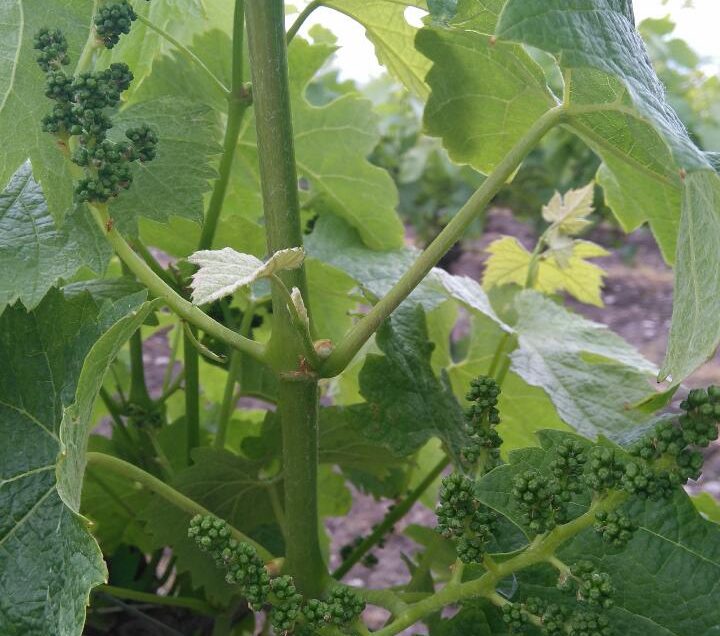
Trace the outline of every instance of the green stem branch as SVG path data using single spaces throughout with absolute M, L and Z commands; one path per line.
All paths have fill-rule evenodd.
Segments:
M 150 593 L 108 585 L 101 585 L 93 589 L 98 592 L 104 592 L 114 597 L 126 600 L 130 600 L 153 605 L 159 605 L 186 608 L 205 615 L 214 616 L 217 612 L 207 603 L 199 599 L 187 597 L 162 596 Z
M 188 328 L 184 334 L 183 345 L 185 385 L 185 413 L 186 435 L 186 460 L 188 465 L 192 465 L 192 450 L 199 446 L 200 430 L 200 393 L 199 370 L 199 355 L 194 343 L 197 339 L 192 327 Z
M 178 286 L 178 283 L 168 271 L 164 269 L 140 239 L 133 239 L 132 246 L 134 249 L 142 258 L 154 273 L 166 283 L 170 288 L 177 290 Z
M 243 83 L 244 6 L 244 0 L 235 0 L 233 36 L 232 85 L 228 95 L 228 114 L 223 145 L 223 150 L 218 170 L 218 178 L 215 183 L 204 222 L 198 248 L 200 250 L 211 249 L 223 207 L 242 123 L 244 116 L 252 101 L 251 93 Z
M 74 76 L 77 76 L 81 73 L 86 71 L 91 68 L 94 62 L 96 51 L 103 45 L 98 41 L 95 29 L 94 19 L 98 6 L 98 0 L 93 0 L 91 16 L 88 37 L 81 53 L 74 71 Z
M 322 5 L 322 0 L 313 0 L 303 10 L 288 30 L 286 36 L 287 43 L 289 44 L 296 35 L 309 16 L 318 8 Z
M 168 306 L 179 316 L 208 334 L 217 338 L 233 348 L 248 354 L 261 362 L 265 362 L 265 347 L 261 344 L 248 339 L 236 333 L 216 321 L 178 294 L 153 272 L 151 268 L 132 249 L 122 236 L 113 228 L 106 206 L 95 205 L 90 207 L 93 216 L 118 256 L 144 285 L 157 297 L 163 299 Z
M 383 519 L 381 523 L 376 526 L 372 533 L 364 539 L 332 574 L 334 578 L 341 579 L 373 547 L 390 531 L 395 524 L 407 514 L 412 507 L 441 474 L 450 463 L 450 459 L 446 455 L 428 474 L 418 486 L 403 500 L 394 506 Z
M 496 569 L 485 573 L 480 578 L 463 583 L 450 584 L 435 594 L 409 607 L 390 624 L 375 632 L 375 636 L 392 636 L 413 625 L 426 616 L 447 606 L 470 598 L 485 597 L 493 601 L 497 584 L 503 579 L 523 569 L 548 561 L 560 546 L 587 528 L 592 526 L 597 512 L 613 510 L 625 501 L 627 494 L 620 492 L 611 492 L 608 496 L 596 502 L 582 515 L 568 523 L 557 527 L 545 536 L 534 542 L 518 555 L 506 561 L 497 563 Z
M 566 114 L 563 106 L 557 106 L 543 114 L 502 160 L 495 169 L 431 244 L 425 249 L 413 264 L 383 298 L 358 322 L 352 328 L 327 359 L 321 369 L 321 377 L 332 377 L 340 373 L 350 362 L 367 340 L 372 336 L 382 323 L 415 288 L 458 240 L 467 228 L 486 207 L 519 166 L 527 155 L 537 144 L 547 132 L 564 121 Z
M 143 345 L 141 328 L 138 328 L 130 338 L 129 342 L 131 375 L 130 382 L 130 386 L 128 398 L 131 403 L 145 409 L 152 408 L 153 402 L 147 388 L 144 366 L 143 353 Z
M 136 482 L 182 510 L 193 515 L 197 514 L 208 515 L 212 513 L 198 503 L 187 497 L 159 479 L 136 466 L 118 458 L 103 453 L 93 452 L 88 452 L 86 456 L 88 465 L 97 467 L 113 473 L 128 480 Z M 255 547 L 261 559 L 268 563 L 275 558 L 262 546 L 235 528 L 231 526 L 232 536 L 238 541 L 248 543 Z
M 224 448 L 226 440 L 228 426 L 235 408 L 238 397 L 235 388 L 240 382 L 240 378 L 243 367 L 243 361 L 242 354 L 235 350 L 231 355 L 227 378 L 220 412 L 218 420 L 218 426 L 216 436 L 214 442 L 214 447 L 219 449 Z M 245 336 L 249 336 L 251 329 L 255 311 L 255 305 L 251 302 L 245 310 L 240 328 L 241 335 Z

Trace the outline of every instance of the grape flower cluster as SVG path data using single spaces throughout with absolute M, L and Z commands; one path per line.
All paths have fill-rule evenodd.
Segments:
M 479 376 L 471 381 L 470 390 L 465 397 L 471 404 L 465 413 L 466 427 L 470 442 L 462 449 L 462 459 L 470 466 L 479 465 L 484 472 L 488 471 L 500 463 L 499 450 L 502 440 L 496 429 L 500 421 L 497 405 L 501 389 L 493 378 L 486 376 Z
M 226 571 L 225 579 L 230 584 L 237 585 L 253 611 L 259 611 L 269 605 L 270 622 L 276 633 L 289 634 L 313 634 L 323 626 L 334 626 L 340 629 L 348 628 L 360 615 L 366 604 L 350 588 L 339 586 L 333 588 L 325 599 L 304 599 L 297 589 L 291 576 L 283 575 L 272 578 L 255 548 L 247 542 L 239 542 L 233 538 L 230 526 L 224 521 L 211 515 L 197 515 L 191 519 L 188 530 L 188 537 L 194 540 L 199 549 L 211 556 L 218 567 Z
M 640 499 L 660 500 L 668 498 L 689 479 L 698 479 L 702 466 L 701 449 L 717 439 L 720 416 L 720 387 L 692 390 L 680 405 L 682 413 L 674 418 L 663 418 L 626 449 L 605 441 L 594 443 L 578 436 L 559 434 L 543 444 L 549 461 L 535 463 L 530 460 L 503 468 L 508 476 L 509 504 L 528 536 L 537 540 L 586 511 L 591 529 L 605 543 L 616 550 L 625 549 L 638 527 L 625 503 Z M 529 598 L 514 602 L 502 601 L 502 618 L 511 634 L 537 628 L 545 636 L 611 636 L 613 632 L 607 612 L 613 607 L 615 588 L 610 574 L 589 559 L 583 559 L 567 566 L 552 555 L 550 561 L 559 571 L 557 588 L 571 596 L 573 600 Z M 466 474 L 453 473 L 442 479 L 437 510 L 437 529 L 442 535 L 455 541 L 458 556 L 464 563 L 483 563 L 490 540 L 497 537 L 498 514 L 484 505 L 481 484 Z M 473 381 L 467 398 L 473 402 L 466 415 L 471 444 L 462 453 L 464 467 L 470 464 L 480 476 L 500 463 L 498 450 L 502 441 L 494 427 L 500 421 L 497 406 L 499 389 L 492 379 L 481 377 Z M 497 489 L 497 477 L 492 486 Z
M 133 175 L 131 166 L 134 161 L 146 162 L 155 158 L 158 140 L 156 132 L 146 124 L 125 130 L 126 141 L 110 141 L 107 134 L 114 125 L 107 112 L 119 104 L 122 93 L 128 89 L 134 77 L 127 64 L 115 62 L 105 69 L 97 71 L 85 71 L 73 76 L 62 70 L 69 62 L 67 40 L 60 30 L 43 28 L 35 35 L 34 48 L 38 51 L 37 62 L 46 75 L 46 96 L 55 102 L 52 111 L 42 121 L 43 130 L 57 136 L 62 147 L 68 148 L 72 137 L 74 148 L 69 158 L 76 164 L 84 169 L 85 176 L 76 183 L 75 192 L 77 200 L 103 204 L 131 186 Z M 98 33 L 104 32 L 105 24 L 123 25 L 123 33 L 130 29 L 117 13 L 133 9 L 117 9 L 127 2 L 116 5 L 106 5 L 99 10 L 95 18 Z M 116 40 L 117 32 L 111 39 Z

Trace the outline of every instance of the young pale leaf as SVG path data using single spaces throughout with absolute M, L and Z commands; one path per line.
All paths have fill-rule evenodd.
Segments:
M 82 266 L 86 266 L 98 273 L 102 273 L 112 253 L 93 219 L 84 207 L 74 208 L 67 215 L 62 226 L 58 227 L 50 213 L 42 191 L 32 175 L 30 163 L 26 162 L 18 170 L 0 196 L 0 269 L 3 273 L 0 283 L 0 314 L 6 306 L 19 299 L 27 309 L 34 309 L 49 289 L 63 279 L 71 278 Z
M 583 241 L 572 241 L 566 249 L 558 250 L 549 250 L 538 259 L 533 288 L 546 294 L 554 294 L 564 290 L 581 302 L 602 307 L 601 291 L 605 274 L 602 268 L 589 262 L 585 259 L 605 256 L 609 254 L 605 249 L 591 242 Z M 513 283 L 523 287 L 526 283 L 532 255 L 513 237 L 504 237 L 493 242 L 486 250 L 490 254 L 483 276 L 483 286 L 488 290 L 497 286 Z
M 265 263 L 254 256 L 237 252 L 231 248 L 224 248 L 220 250 L 203 250 L 195 253 L 188 258 L 189 262 L 199 266 L 198 271 L 192 276 L 193 304 L 200 305 L 211 302 L 232 294 L 242 287 L 249 285 L 259 279 L 269 277 L 283 270 L 296 269 L 302 265 L 305 251 L 301 248 L 291 248 L 278 251 Z
M 291 297 L 296 313 L 303 324 L 307 329 L 310 326 L 308 313 L 299 288 L 293 287 L 291 293 Z
M 581 189 L 569 190 L 564 194 L 556 192 L 548 203 L 542 207 L 542 216 L 549 223 L 553 224 L 559 233 L 573 236 L 578 234 L 591 223 L 586 219 L 593 211 L 594 183 L 592 182 Z
M 87 529 L 87 522 L 78 514 L 92 407 L 106 371 L 120 348 L 154 308 L 154 303 L 142 303 L 144 293 L 99 307 L 87 293 L 67 301 L 55 289 L 29 314 L 19 304 L 6 310 L 0 319 L 0 356 L 9 369 L 0 382 L 0 467 L 0 613 L 0 634 L 46 634 L 81 635 L 90 588 L 106 580 L 106 571 L 99 548 Z

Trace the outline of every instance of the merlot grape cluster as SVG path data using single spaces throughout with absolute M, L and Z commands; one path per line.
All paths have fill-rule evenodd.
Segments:
M 118 2 L 104 5 L 99 8 L 94 18 L 94 24 L 98 38 L 102 41 L 106 48 L 112 49 L 119 41 L 121 36 L 130 32 L 133 21 L 137 19 L 137 15 L 132 7 L 127 0 L 122 0 Z
M 259 609 L 266 601 L 271 589 L 271 582 L 268 572 L 253 546 L 244 542 L 239 542 L 232 537 L 229 525 L 220 519 L 210 516 L 197 515 L 191 519 L 188 531 L 188 537 L 194 540 L 201 550 L 210 554 L 217 566 L 226 570 L 226 580 L 229 584 L 238 585 L 252 609 Z
M 496 528 L 497 514 L 478 500 L 474 493 L 475 483 L 470 477 L 457 473 L 453 473 L 443 478 L 439 494 L 439 505 L 436 512 L 438 522 L 437 531 L 444 536 L 455 540 L 458 557 L 465 563 L 481 563 L 488 544 L 492 539 Z
M 471 381 L 471 386 L 466 398 L 471 404 L 465 413 L 466 427 L 470 442 L 463 448 L 462 455 L 463 460 L 470 466 L 479 466 L 485 472 L 500 464 L 499 451 L 502 439 L 495 428 L 500 421 L 499 413 L 497 406 L 500 393 L 500 389 L 495 380 L 486 376 L 480 376 Z
M 549 460 L 535 463 L 531 454 L 524 455 L 521 465 L 505 467 L 511 506 L 529 538 L 547 534 L 585 513 L 592 529 L 607 545 L 624 550 L 639 527 L 630 515 L 632 499 L 663 499 L 672 495 L 681 484 L 700 475 L 702 456 L 698 450 L 717 439 L 720 414 L 720 387 L 692 390 L 681 404 L 682 414 L 674 418 L 664 418 L 629 447 L 622 448 L 605 441 L 594 443 L 577 436 L 561 435 L 546 438 L 544 451 Z M 610 636 L 612 632 L 607 611 L 613 607 L 615 589 L 611 576 L 589 560 L 582 560 L 567 566 L 553 556 L 551 561 L 559 571 L 557 588 L 573 598 L 550 603 L 536 598 L 502 605 L 502 618 L 511 633 L 526 631 L 533 624 L 544 636 Z M 457 472 L 442 479 L 437 510 L 437 531 L 455 542 L 458 556 L 464 563 L 486 563 L 488 543 L 497 537 L 498 513 L 484 505 L 482 484 L 469 475 Z M 472 403 L 466 415 L 471 444 L 461 455 L 481 479 L 486 469 L 500 464 L 499 447 L 502 441 L 494 427 L 500 420 L 497 404 L 499 389 L 492 379 L 481 377 L 473 381 L 467 397 Z M 488 496 L 493 497 L 501 480 L 496 472 Z
M 209 554 L 217 566 L 226 572 L 225 579 L 230 584 L 237 585 L 252 610 L 259 611 L 269 605 L 269 622 L 277 634 L 313 634 L 324 626 L 334 626 L 341 629 L 347 628 L 359 617 L 365 607 L 365 602 L 349 588 L 338 586 L 332 589 L 326 599 L 304 599 L 296 587 L 292 577 L 287 575 L 272 578 L 255 548 L 247 542 L 239 542 L 233 538 L 230 526 L 224 521 L 211 515 L 197 515 L 191 519 L 188 530 L 188 537 L 194 540 L 200 550 Z
M 125 63 L 112 63 L 107 69 L 82 72 L 74 76 L 68 74 L 61 68 L 69 63 L 67 40 L 60 30 L 43 28 L 35 35 L 34 46 L 38 51 L 37 62 L 46 74 L 46 96 L 55 102 L 51 113 L 44 117 L 42 124 L 43 130 L 57 136 L 62 146 L 68 148 L 72 137 L 77 141 L 70 157 L 73 162 L 84 169 L 85 176 L 76 183 L 75 194 L 79 202 L 104 203 L 129 188 L 133 180 L 132 163 L 150 161 L 155 158 L 158 139 L 156 132 L 146 125 L 128 129 L 125 134 L 127 141 L 112 142 L 107 136 L 113 124 L 108 112 L 119 104 L 122 93 L 128 89 L 134 76 Z M 95 18 L 99 34 L 111 17 L 116 26 L 125 23 L 115 15 L 119 9 L 110 9 L 121 4 L 102 7 Z

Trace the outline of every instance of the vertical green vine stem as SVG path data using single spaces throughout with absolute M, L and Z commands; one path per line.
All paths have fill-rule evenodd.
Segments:
M 230 90 L 227 95 L 228 103 L 228 114 L 223 144 L 223 150 L 218 169 L 218 177 L 214 186 L 203 226 L 198 248 L 200 250 L 211 249 L 222 210 L 229 181 L 243 119 L 246 112 L 252 102 L 252 96 L 250 91 L 243 81 L 244 13 L 244 0 L 236 0 L 234 12 L 233 37 L 232 82 Z
M 199 354 L 193 343 L 193 338 L 196 338 L 196 331 L 190 326 L 191 335 L 185 333 L 183 337 L 183 345 L 185 388 L 185 414 L 186 436 L 186 460 L 189 466 L 192 462 L 192 450 L 199 445 L 200 431 L 200 394 L 199 371 Z
M 303 347 L 285 298 L 278 285 L 272 285 L 273 329 L 267 352 L 269 363 L 279 376 L 277 405 L 283 439 L 283 461 L 285 501 L 284 509 L 287 528 L 286 569 L 293 577 L 300 592 L 313 598 L 320 595 L 327 572 L 320 550 L 317 491 L 318 447 L 318 385 L 316 375 L 302 367 Z M 246 0 L 246 17 L 251 67 L 258 151 L 267 237 L 269 254 L 287 248 L 303 246 L 290 102 L 283 0 Z M 304 267 L 295 270 L 282 272 L 279 276 L 287 289 L 298 288 L 304 300 L 308 304 L 308 291 Z

